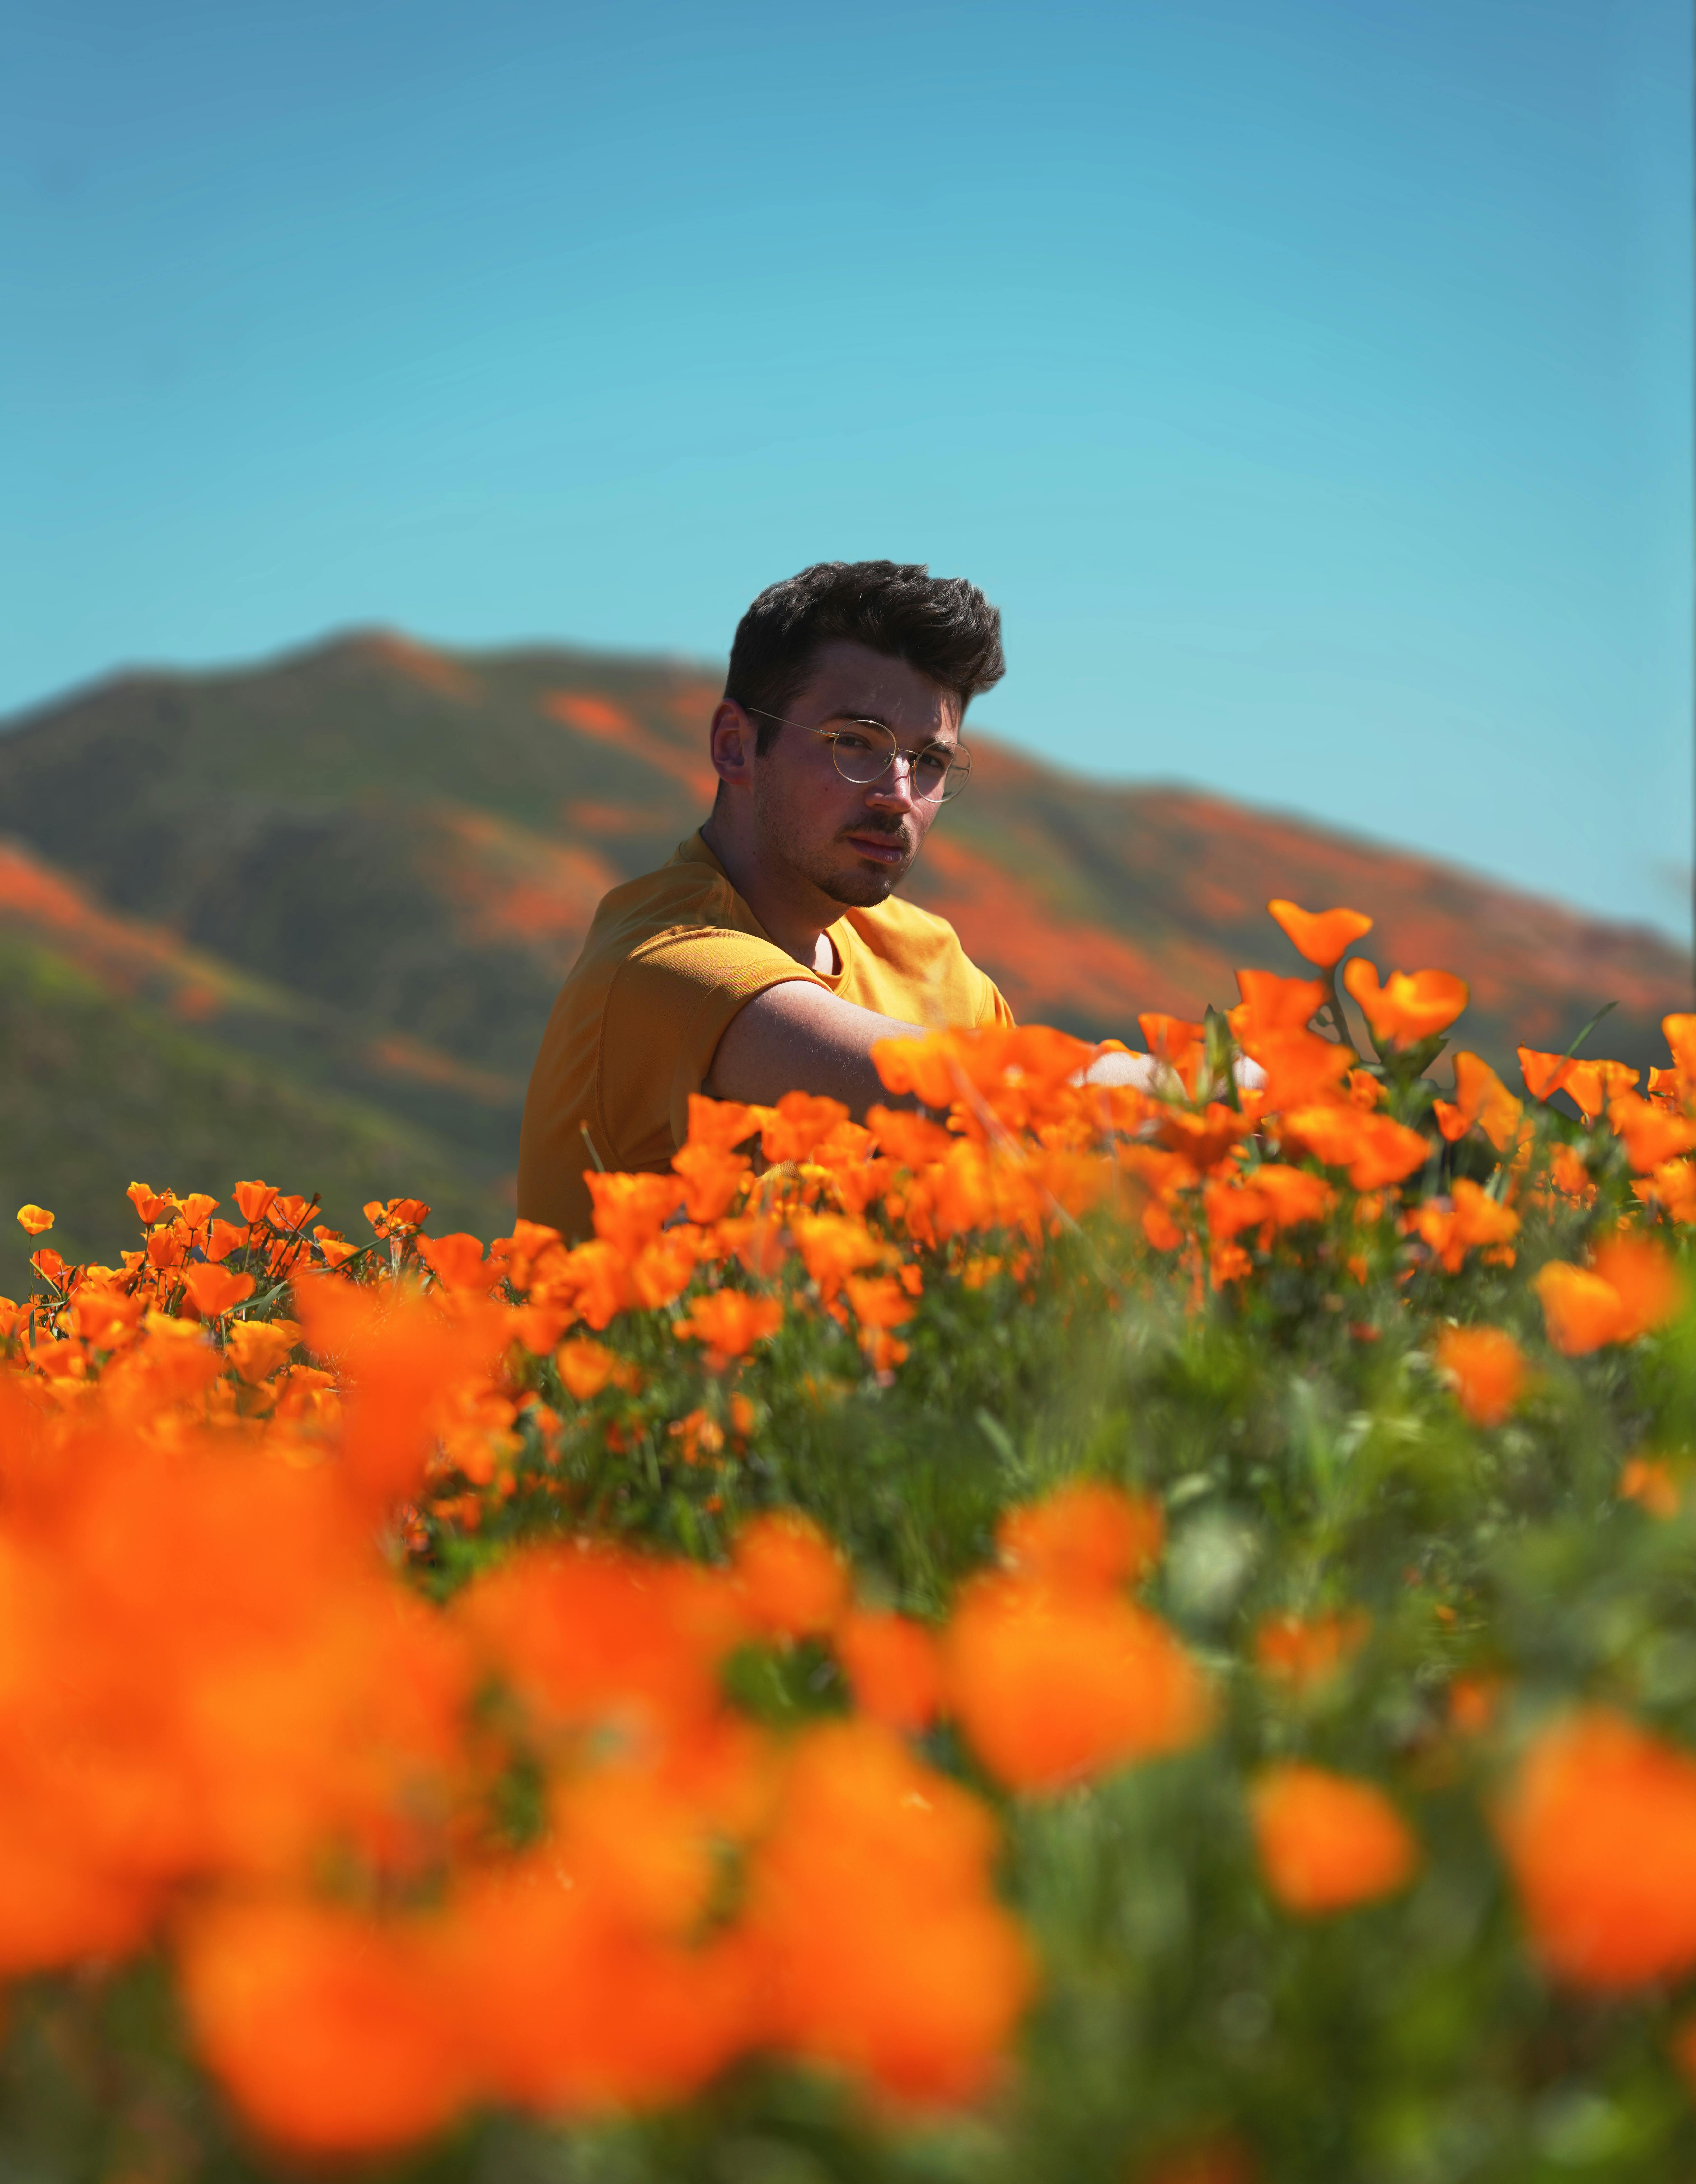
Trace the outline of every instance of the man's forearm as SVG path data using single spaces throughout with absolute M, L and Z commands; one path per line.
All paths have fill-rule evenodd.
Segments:
M 925 1036 L 920 1028 L 840 1000 L 808 980 L 795 980 L 768 989 L 742 1006 L 721 1037 L 703 1089 L 712 1096 L 771 1106 L 789 1089 L 820 1094 L 844 1101 L 858 1118 L 873 1104 L 905 1105 L 887 1093 L 871 1059 L 870 1048 L 881 1039 Z

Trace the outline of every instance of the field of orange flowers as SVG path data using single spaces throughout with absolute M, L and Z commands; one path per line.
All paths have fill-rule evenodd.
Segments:
M 1240 972 L 1241 1005 L 1202 1025 L 1145 1017 L 1155 1090 L 1085 1082 L 1096 1049 L 1046 1028 L 937 1035 L 880 1051 L 891 1105 L 866 1119 L 803 1094 L 763 1110 L 698 1100 L 671 1174 L 595 1175 L 596 1237 L 430 1235 L 422 1203 L 373 1203 L 359 1242 L 265 1181 L 214 1196 L 132 1185 L 138 1241 L 117 1268 L 66 1265 L 33 1205 L 34 1288 L 0 1306 L 0 2169 L 44 2180 L 259 2178 L 346 2163 L 434 2178 L 1153 2184 L 1427 2184 L 1581 2176 L 1662 2181 L 1696 2170 L 1696 1340 L 1686 1272 L 1696 1212 L 1696 1017 L 1669 1017 L 1665 1068 L 1521 1050 L 1522 1094 L 1450 1039 L 1468 998 L 1460 978 L 1351 956 L 1367 919 L 1271 905 L 1315 976 Z

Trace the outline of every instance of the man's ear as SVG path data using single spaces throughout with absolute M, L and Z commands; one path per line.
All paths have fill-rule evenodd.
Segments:
M 753 722 L 737 702 L 724 699 L 716 708 L 710 726 L 709 755 L 721 783 L 733 787 L 748 787 L 752 783 L 756 753 L 756 732 Z

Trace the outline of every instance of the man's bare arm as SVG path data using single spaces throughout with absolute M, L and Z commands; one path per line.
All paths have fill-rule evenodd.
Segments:
M 810 981 L 794 980 L 769 988 L 741 1006 L 720 1038 L 703 1089 L 714 1097 L 770 1105 L 792 1089 L 843 1100 L 857 1117 L 878 1101 L 900 1106 L 885 1089 L 870 1056 L 873 1045 L 885 1039 L 925 1037 L 921 1028 L 841 1000 Z
M 797 1089 L 841 1099 L 858 1118 L 873 1104 L 909 1105 L 887 1093 L 870 1057 L 871 1046 L 883 1039 L 926 1036 L 922 1028 L 842 1000 L 819 986 L 798 978 L 768 989 L 743 1005 L 720 1037 L 703 1089 L 715 1097 L 772 1106 L 787 1090 Z M 1087 1072 L 1087 1081 L 1154 1090 L 1165 1074 L 1149 1055 L 1111 1053 L 1099 1056 Z M 1263 1074 L 1253 1062 L 1238 1061 L 1236 1074 L 1241 1084 L 1261 1082 Z

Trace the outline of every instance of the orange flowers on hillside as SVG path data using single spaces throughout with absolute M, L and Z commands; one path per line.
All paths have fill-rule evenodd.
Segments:
M 1283 1908 L 1304 1917 L 1334 1914 L 1395 1892 L 1407 1885 L 1421 1862 L 1418 1844 L 1393 1804 L 1378 1786 L 1310 1765 L 1289 1763 L 1267 1769 L 1253 1786 L 1250 1802 L 1255 1837 L 1268 1886 Z
M 1008 2059 L 1037 1970 L 1014 1903 L 1059 1931 L 1054 2024 L 1069 2024 L 1080 1970 L 1118 2009 L 1112 1919 L 1097 1953 L 1095 1856 L 1142 1950 L 1122 1992 L 1193 1993 L 1233 2048 L 1308 1977 L 1314 1944 L 1261 1905 L 1239 1934 L 1248 1876 L 1296 1918 L 1328 1917 L 1410 1886 L 1427 1853 L 1387 1787 L 1288 1755 L 1301 1738 L 1341 1753 L 1383 1736 L 1440 1805 L 1431 1901 L 1483 1902 L 1489 1864 L 1456 1809 L 1506 1778 L 1499 1829 L 1537 1957 L 1562 1983 L 1599 1991 L 1696 1975 L 1696 1753 L 1595 1708 L 1519 1741 L 1559 1682 L 1683 1706 L 1679 1563 L 1690 1462 L 1679 1337 L 1582 1372 L 1537 1368 L 1521 1346 L 1533 1267 L 1550 1343 L 1574 1357 L 1669 1325 L 1683 1304 L 1696 1206 L 1696 1017 L 1666 1020 L 1673 1060 L 1639 1095 L 1623 1066 L 1529 1054 L 1524 1106 L 1477 1055 L 1457 1054 L 1449 1100 L 1421 1072 L 1465 992 L 1444 973 L 1346 973 L 1381 1046 L 1370 1068 L 1344 1045 L 1332 971 L 1370 921 L 1279 903 L 1280 922 L 1325 977 L 1243 972 L 1229 1018 L 1143 1017 L 1160 1069 L 1148 1089 L 1089 1083 L 1098 1049 L 1043 1027 L 942 1031 L 879 1049 L 885 1083 L 933 1113 L 791 1094 L 770 1107 L 692 1098 L 687 1139 L 662 1172 L 592 1177 L 593 1236 L 428 1234 L 423 1201 L 371 1201 L 364 1244 L 331 1229 L 317 1200 L 247 1179 L 231 1200 L 131 1186 L 141 1230 L 113 1267 L 69 1263 L 34 1206 L 31 1294 L 0 1302 L 0 1976 L 56 1976 L 149 1954 L 171 1969 L 193 2050 L 253 2131 L 290 2160 L 379 2155 L 502 2108 L 568 2121 L 685 2102 L 736 2070 L 735 2116 L 798 2060 L 901 2103 L 1020 2098 Z M 1276 2098 L 1265 2050 L 1078 2137 L 1080 2168 L 1237 2167 L 1241 2105 Z M 1648 1603 L 1641 1624 L 1542 1601 L 1511 1572 L 1576 1567 L 1620 1546 Z M 1490 2069 L 1532 2020 L 1487 2016 L 1525 1986 L 1496 1919 L 1476 1936 Z M 1187 1751 L 1188 1763 L 1093 1797 L 1113 1772 Z M 1321 1950 L 1351 2008 L 1347 1932 Z M 1007 1481 L 1054 1477 L 1053 1491 L 1006 1507 Z M 1419 1977 L 1426 1920 L 1395 1931 Z M 1570 1089 L 1588 1127 L 1534 1105 Z

